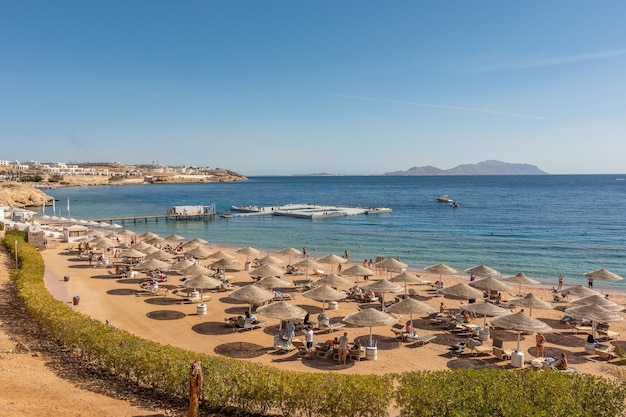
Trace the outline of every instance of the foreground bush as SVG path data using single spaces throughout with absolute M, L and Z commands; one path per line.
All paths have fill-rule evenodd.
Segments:
M 317 373 L 313 374 L 284 371 L 250 362 L 195 353 L 140 338 L 120 329 L 110 327 L 98 321 L 76 312 L 66 304 L 53 298 L 47 291 L 43 282 L 44 264 L 40 254 L 33 246 L 25 243 L 23 233 L 11 231 L 5 236 L 4 246 L 13 252 L 16 240 L 20 268 L 12 272 L 18 293 L 31 314 L 43 328 L 69 348 L 105 369 L 140 384 L 158 389 L 179 397 L 187 397 L 189 363 L 195 360 L 202 362 L 204 373 L 203 399 L 215 410 L 230 409 L 247 413 L 269 413 L 287 416 L 344 416 L 385 417 L 393 398 L 393 378 L 389 376 L 355 376 Z M 367 397 L 368 401 L 362 401 L 363 396 Z
M 400 376 L 396 399 L 402 417 L 410 417 L 435 416 L 439 417 L 454 416 L 504 416 L 509 417 L 550 416 L 592 416 L 596 417 L 624 415 L 626 394 L 626 385 L 621 382 L 613 382 L 601 377 L 586 374 L 528 370 L 469 370 L 405 373 Z
M 31 314 L 43 328 L 69 348 L 105 369 L 137 383 L 183 398 L 187 396 L 189 363 L 195 360 L 202 362 L 204 374 L 203 399 L 215 410 L 231 410 L 241 413 L 276 414 L 284 416 L 387 417 L 394 400 L 402 417 L 437 416 L 500 416 L 504 417 L 531 416 L 624 416 L 626 392 L 625 384 L 589 375 L 552 372 L 529 372 L 514 370 L 469 370 L 405 373 L 401 375 L 346 375 L 334 373 L 300 373 L 280 370 L 246 361 L 200 354 L 143 339 L 75 312 L 66 304 L 53 298 L 47 291 L 43 282 L 44 264 L 40 254 L 33 246 L 25 243 L 23 232 L 7 232 L 3 244 L 12 252 L 17 241 L 19 267 L 12 274 L 19 295 Z

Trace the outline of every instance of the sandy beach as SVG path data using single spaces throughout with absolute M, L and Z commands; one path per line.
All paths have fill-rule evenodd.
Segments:
M 438 337 L 422 347 L 396 340 L 389 326 L 373 328 L 373 338 L 378 340 L 377 360 L 367 360 L 340 365 L 329 359 L 302 360 L 296 351 L 287 353 L 280 352 L 273 348 L 274 336 L 278 334 L 279 320 L 260 316 L 268 325 L 256 330 L 235 332 L 225 324 L 225 319 L 243 314 L 247 306 L 228 297 L 228 292 L 208 292 L 212 299 L 206 302 L 207 315 L 197 314 L 197 306 L 173 295 L 149 296 L 141 295 L 139 284 L 146 279 L 142 272 L 134 278 L 122 278 L 111 276 L 111 269 L 90 267 L 87 260 L 68 253 L 67 248 L 74 245 L 54 240 L 43 254 L 46 266 L 46 282 L 54 295 L 71 305 L 73 296 L 80 295 L 80 304 L 73 307 L 80 312 L 145 338 L 211 355 L 223 354 L 261 363 L 283 369 L 304 372 L 326 372 L 331 371 L 358 374 L 381 374 L 393 372 L 466 368 L 511 368 L 510 360 L 501 360 L 491 355 L 474 356 L 468 351 L 459 358 L 450 354 L 447 348 L 465 338 L 444 331 L 427 318 L 414 316 L 414 326 L 419 335 L 433 334 Z M 582 372 L 600 375 L 609 375 L 606 361 L 593 354 L 584 354 L 585 333 L 574 334 L 571 329 L 560 321 L 567 302 L 555 304 L 552 310 L 533 310 L 532 315 L 553 327 L 553 332 L 546 334 L 545 356 L 558 357 L 562 351 L 568 355 L 570 364 Z M 228 270 L 226 276 L 236 288 L 253 282 L 248 272 L 242 268 L 247 259 L 233 248 L 208 245 L 211 251 L 223 250 L 236 258 L 241 266 L 234 270 Z M 419 293 L 419 299 L 438 309 L 442 300 L 449 309 L 458 309 L 459 301 L 438 297 L 425 285 L 408 285 Z M 350 340 L 369 337 L 369 328 L 348 326 L 331 334 L 316 330 L 315 343 L 340 336 L 345 329 Z M 282 291 L 296 295 L 291 303 L 306 309 L 314 320 L 321 311 L 321 303 L 304 297 L 294 288 Z M 337 310 L 326 310 L 331 322 L 336 322 L 359 309 L 358 302 L 339 301 Z M 493 329 L 490 336 L 503 340 L 505 349 L 515 349 L 517 342 L 517 333 Z M 520 347 L 527 361 L 535 358 L 535 335 L 522 335 Z M 420 278 L 433 281 L 441 279 L 447 287 L 458 282 L 470 282 L 466 276 L 434 276 L 419 272 Z M 544 301 L 552 301 L 550 288 L 522 286 L 522 294 L 532 292 Z M 624 321 L 610 324 L 611 330 L 619 332 L 617 340 L 603 343 L 616 346 L 626 334 Z M 176 289 L 182 276 L 171 275 L 169 281 L 162 284 L 160 288 Z M 514 284 L 503 296 L 503 301 L 513 298 L 518 293 L 518 285 Z M 620 303 L 626 302 L 624 294 L 611 294 L 611 300 Z M 283 278 L 289 281 L 302 278 L 284 274 Z M 271 253 L 284 261 L 283 266 L 287 264 L 287 256 Z M 474 324 L 483 325 L 481 317 L 471 320 Z M 408 319 L 408 315 L 399 317 L 399 323 L 403 323 Z M 386 277 L 384 272 L 369 281 Z M 62 282 L 65 275 L 71 276 L 69 282 Z M 211 260 L 198 262 L 206 266 Z M 394 294 L 388 294 L 386 299 L 393 299 Z M 325 265 L 326 272 L 330 272 L 330 265 Z M 353 263 L 343 264 L 344 270 Z

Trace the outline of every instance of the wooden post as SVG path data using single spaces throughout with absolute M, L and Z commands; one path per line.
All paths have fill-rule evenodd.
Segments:
M 189 400 L 188 417 L 199 417 L 199 400 L 202 390 L 203 378 L 201 362 L 191 362 L 189 382 Z

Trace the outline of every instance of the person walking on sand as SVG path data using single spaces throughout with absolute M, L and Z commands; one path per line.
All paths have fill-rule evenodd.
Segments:
M 563 279 L 564 279 L 562 274 L 560 274 L 558 278 L 558 282 L 557 291 L 561 290 L 562 288 L 563 283 Z
M 590 277 L 588 279 L 588 288 L 592 289 L 593 287 L 593 279 L 594 278 Z
M 349 253 L 347 249 L 345 249 L 344 252 L 344 256 L 347 261 L 349 258 Z

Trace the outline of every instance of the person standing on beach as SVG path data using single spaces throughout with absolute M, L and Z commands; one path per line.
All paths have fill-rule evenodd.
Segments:
M 292 343 L 294 336 L 295 338 L 295 325 L 292 320 L 288 320 L 286 326 L 286 335 L 290 343 L 291 341 Z
M 592 289 L 593 287 L 593 279 L 594 278 L 590 277 L 588 279 L 588 288 Z
M 344 252 L 344 256 L 347 261 L 349 258 L 349 253 L 347 249 L 345 249 Z
M 544 344 L 546 343 L 546 339 L 544 335 L 540 333 L 536 333 L 536 357 L 543 357 L 544 355 Z
M 562 274 L 560 274 L 558 278 L 558 282 L 557 291 L 561 290 L 562 288 L 563 283 L 563 279 L 564 279 Z
M 346 364 L 347 362 L 348 350 L 348 341 L 347 332 L 344 332 L 343 336 L 340 337 L 338 342 L 338 364 Z
M 314 334 L 313 330 L 311 326 L 308 326 L 305 335 L 307 353 L 307 357 L 309 360 L 313 359 L 314 348 L 313 347 L 313 338 Z

